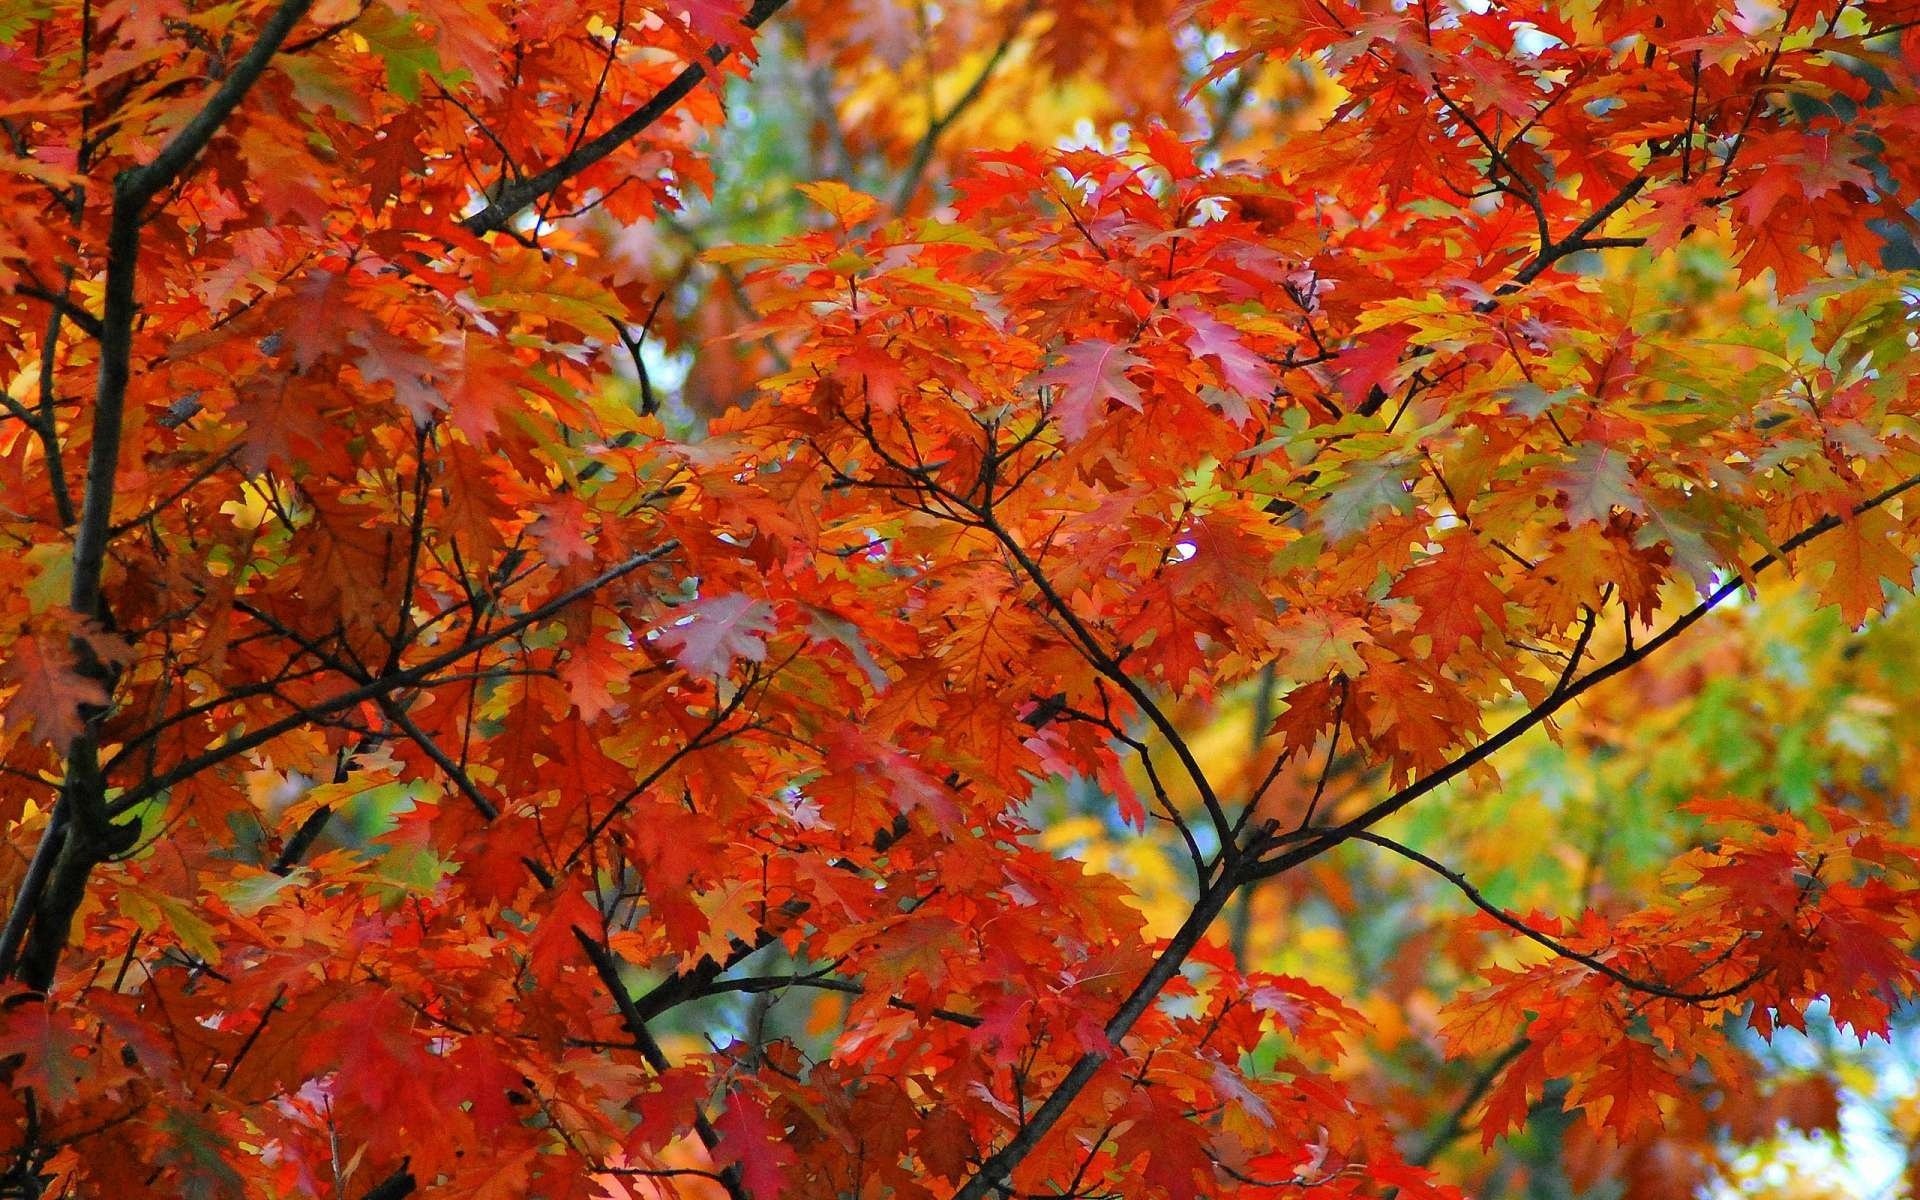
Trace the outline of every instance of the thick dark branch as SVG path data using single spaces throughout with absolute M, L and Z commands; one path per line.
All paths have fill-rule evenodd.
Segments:
M 55 305 L 46 324 L 40 349 L 39 410 L 36 420 L 8 396 L 6 406 L 21 417 L 39 438 L 46 464 L 50 494 L 62 529 L 73 527 L 77 517 L 67 476 L 57 421 L 59 348 L 61 329 L 65 313 L 61 307 Z M 64 274 L 63 289 L 71 289 L 72 267 L 67 267 Z
M 704 958 L 698 963 L 662 981 L 636 1000 L 635 1008 L 646 1021 L 678 1005 L 705 995 L 719 976 L 779 939 L 779 933 L 764 927 L 754 933 L 752 940 L 735 939 L 728 955 L 723 959 Z M 779 912 L 795 919 L 808 909 L 804 901 L 790 900 L 780 906 Z
M 69 605 L 81 619 L 105 618 L 102 583 L 115 497 L 137 309 L 135 286 L 145 208 L 154 195 L 174 182 L 219 130 L 260 76 L 313 0 L 283 0 L 262 27 L 258 37 L 198 112 L 145 165 L 126 170 L 116 178 L 107 238 L 103 314 L 98 323 L 99 359 L 85 490 L 74 539 Z M 111 826 L 98 754 L 97 712 L 70 747 L 55 813 L 36 852 L 35 863 L 47 862 L 45 871 L 29 870 L 2 940 L 0 964 L 39 991 L 50 985 L 93 866 L 132 844 L 138 830 Z M 75 641 L 83 669 L 111 692 L 112 676 L 84 641 Z M 14 960 L 21 922 L 26 922 L 25 951 Z
M 31 283 L 23 282 L 15 285 L 14 290 L 16 294 L 44 302 L 88 335 L 96 339 L 103 335 L 103 326 L 101 320 L 68 297 L 48 290 Z
M 1104 647 L 1066 601 L 1037 562 L 988 509 L 970 506 L 955 496 L 953 500 L 964 505 L 986 531 L 998 540 L 1021 570 L 1036 587 L 1049 606 L 1071 632 L 1080 653 L 1096 671 L 1122 690 L 1168 743 L 1202 801 L 1223 843 L 1231 851 L 1231 828 L 1218 795 L 1179 730 L 1138 681 Z
M 486 207 L 462 220 L 462 226 L 476 236 L 504 229 L 519 212 L 612 154 L 665 115 L 707 77 L 711 66 L 717 66 L 729 56 L 732 48 L 716 45 L 708 51 L 706 63 L 690 63 L 665 88 L 599 135 L 585 141 L 546 169 L 498 187 Z M 787 0 L 756 0 L 740 21 L 747 30 L 755 30 L 786 5 Z
M 733 992 L 752 994 L 780 991 L 795 987 L 830 991 L 851 995 L 866 995 L 866 988 L 858 982 L 819 974 L 788 974 L 717 981 L 707 986 L 704 994 L 715 995 Z M 983 1022 L 981 1017 L 946 1008 L 937 1007 L 926 1010 L 929 1015 L 940 1020 L 970 1028 L 978 1028 Z M 888 1006 L 902 1011 L 920 1012 L 915 1005 L 895 995 L 887 1000 Z
M 362 1200 L 401 1200 L 415 1191 L 417 1183 L 404 1161 L 403 1165 L 363 1195 Z
M 1308 843 L 1256 864 L 1222 860 L 1218 878 L 1201 892 L 1187 921 L 1156 957 L 1152 966 L 1104 1029 L 1110 1041 L 1117 1044 L 1175 975 L 1230 898 L 1241 886 L 1276 875 L 1322 854 L 1468 770 L 1547 719 L 1573 699 L 1599 683 L 1621 673 L 1673 640 L 1745 585 L 1740 578 L 1723 585 L 1657 635 L 1569 685 L 1559 687 L 1540 705 L 1440 771 L 1408 785 L 1349 823 L 1333 829 L 1307 831 Z M 1006 1179 L 1057 1122 L 1108 1059 L 1104 1054 L 1090 1053 L 1080 1058 L 1011 1140 L 983 1162 L 978 1170 L 955 1194 L 955 1200 L 981 1200 L 1006 1191 Z M 1749 566 L 1748 577 L 1774 564 L 1781 557 L 1842 524 L 1842 517 L 1827 517 L 1783 542 L 1778 552 L 1762 556 Z M 1854 508 L 1855 516 L 1873 510 L 1920 485 L 1919 475 L 1887 488 Z
M 262 74 L 291 31 L 311 6 L 313 0 L 284 0 L 266 22 L 253 46 L 231 69 L 211 98 L 149 163 L 123 173 L 116 182 L 116 203 L 142 204 L 170 184 L 208 144 Z
M 1590 238 L 1605 222 L 1641 192 L 1650 182 L 1650 176 L 1640 175 L 1628 183 L 1613 197 L 1593 212 L 1565 236 L 1550 244 L 1543 246 L 1535 258 L 1512 279 L 1498 289 L 1496 295 L 1507 295 L 1519 290 L 1559 260 L 1585 250 L 1606 247 L 1641 245 L 1641 240 L 1634 238 Z M 1483 308 L 1491 309 L 1491 303 L 1483 302 Z
M 1002 1191 L 1013 1170 L 1059 1120 L 1110 1056 L 1092 1051 L 1083 1055 L 1007 1143 L 983 1162 L 975 1174 L 955 1193 L 954 1200 L 983 1200 Z M 1243 879 L 1228 871 L 1222 871 L 1216 881 L 1202 892 L 1192 912 L 1104 1028 L 1108 1041 L 1117 1045 L 1176 974 Z
M 381 695 L 375 701 L 385 715 L 436 764 L 454 786 L 487 821 L 495 820 L 499 815 L 499 808 L 480 791 L 466 771 L 448 755 L 428 733 L 420 728 L 401 705 L 389 695 Z

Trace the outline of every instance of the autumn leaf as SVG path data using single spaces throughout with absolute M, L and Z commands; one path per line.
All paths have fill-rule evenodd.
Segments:
M 850 228 L 866 220 L 879 210 L 879 203 L 875 199 L 855 191 L 839 181 L 823 180 L 818 182 L 797 184 L 797 190 L 831 215 L 843 228 Z
M 1464 641 L 1479 641 L 1489 628 L 1496 631 L 1506 628 L 1505 595 L 1494 581 L 1499 578 L 1499 565 L 1471 535 L 1457 534 L 1444 543 L 1440 553 L 1411 569 L 1394 584 L 1393 594 L 1411 598 L 1421 611 L 1415 628 L 1433 637 L 1436 652 L 1451 653 Z
M 784 1170 L 795 1158 L 786 1145 L 785 1132 L 774 1125 L 763 1110 L 749 1097 L 739 1090 L 728 1094 L 722 1115 L 713 1123 L 721 1138 L 716 1153 L 721 1162 L 738 1168 L 746 1193 L 755 1200 L 777 1200 L 783 1191 Z
M 701 0 L 579 7 L 484 0 L 242 0 L 218 6 L 48 1 L 0 17 L 0 559 L 0 835 L 8 909 L 0 951 L 0 1114 L 15 1184 L 68 1196 L 829 1197 L 1491 1195 L 1551 1172 L 1582 1195 L 1733 1191 L 1781 1164 L 1780 1122 L 1848 1138 L 1833 1116 L 1882 1105 L 1839 1034 L 1889 1034 L 1919 992 L 1920 854 L 1907 787 L 1920 765 L 1911 668 L 1920 381 L 1911 351 L 1920 40 L 1894 5 L 1403 4 L 1056 0 L 965 6 Z M 1786 1027 L 1834 1050 L 1787 1073 L 1756 1042 Z M 1485 1154 L 1445 1145 L 1477 1122 Z
M 1210 360 L 1219 372 L 1225 386 L 1249 399 L 1266 399 L 1277 385 L 1277 377 L 1262 357 L 1248 349 L 1241 337 L 1234 329 L 1197 306 L 1184 304 L 1173 309 L 1173 318 L 1189 330 L 1188 348 L 1198 358 Z
M 1036 383 L 1055 389 L 1053 412 L 1065 437 L 1075 440 L 1085 436 L 1110 399 L 1137 411 L 1144 410 L 1141 390 L 1128 376 L 1129 369 L 1146 366 L 1145 361 L 1120 344 L 1093 340 L 1074 342 L 1062 351 L 1063 361 L 1036 376 Z
M 1831 564 L 1820 584 L 1820 597 L 1823 603 L 1836 605 L 1849 625 L 1858 626 L 1869 614 L 1880 610 L 1885 602 L 1884 582 L 1904 591 L 1911 586 L 1914 569 L 1912 557 L 1900 549 L 1892 539 L 1901 530 L 1897 521 L 1883 510 L 1875 510 L 1842 522 L 1838 527 L 1811 542 L 1800 554 L 1817 566 Z
M 1557 476 L 1555 482 L 1566 497 L 1566 511 L 1570 522 L 1606 525 L 1616 509 L 1645 516 L 1647 509 L 1634 490 L 1627 462 L 1618 451 L 1596 444 L 1586 444 L 1579 447 L 1572 462 Z
M 725 676 L 736 661 L 764 662 L 768 653 L 764 635 L 776 628 L 771 605 L 741 593 L 729 593 L 696 601 L 680 610 L 673 623 L 659 629 L 656 636 L 682 668 L 695 675 Z
M 98 680 L 82 673 L 68 640 L 56 633 L 23 631 L 13 638 L 7 658 L 0 670 L 0 679 L 14 688 L 0 707 L 0 712 L 64 752 L 86 726 L 85 709 L 104 706 L 109 698 Z

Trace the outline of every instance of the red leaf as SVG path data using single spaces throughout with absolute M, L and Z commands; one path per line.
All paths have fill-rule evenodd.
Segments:
M 86 726 L 82 706 L 105 706 L 109 697 L 99 681 L 81 675 L 65 635 L 23 632 L 12 642 L 4 665 L 0 667 L 0 680 L 13 684 L 15 691 L 0 705 L 0 713 L 29 727 L 63 753 Z
M 743 1187 L 754 1200 L 776 1200 L 781 1191 L 785 1169 L 795 1161 L 794 1153 L 786 1144 L 786 1130 L 775 1125 L 761 1108 L 736 1089 L 728 1094 L 723 1114 L 713 1123 L 721 1136 L 715 1157 L 725 1166 L 738 1166 Z

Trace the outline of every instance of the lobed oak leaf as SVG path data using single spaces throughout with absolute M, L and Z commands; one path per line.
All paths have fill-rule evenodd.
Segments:
M 1606 1127 L 1622 1140 L 1646 1127 L 1659 1127 L 1665 1124 L 1659 1098 L 1681 1099 L 1683 1094 L 1676 1078 L 1651 1045 L 1626 1037 L 1600 1050 L 1598 1063 L 1591 1073 L 1576 1077 L 1568 1093 L 1567 1105 L 1581 1107 L 1594 1125 Z
M 567 655 L 558 668 L 559 676 L 575 709 L 584 721 L 591 722 L 618 709 L 620 705 L 613 692 L 614 687 L 625 683 L 633 672 L 623 634 L 608 635 L 610 631 L 594 628 L 579 640 L 569 644 Z
M 638 1118 L 626 1142 L 628 1154 L 648 1156 L 658 1153 L 691 1128 L 700 1105 L 706 1103 L 712 1083 L 703 1071 L 682 1066 L 648 1079 L 639 1093 L 631 1102 Z
M 765 662 L 767 655 L 765 636 L 776 628 L 772 605 L 737 592 L 699 599 L 682 609 L 673 623 L 658 630 L 656 636 L 678 666 L 697 676 L 724 677 L 736 661 Z
M 554 497 L 536 506 L 540 514 L 529 529 L 539 545 L 544 559 L 551 565 L 558 567 L 592 559 L 594 546 L 590 538 L 595 531 L 591 510 L 575 496 L 568 494 Z
M 1482 1151 L 1490 1151 L 1497 1140 L 1509 1131 L 1522 1128 L 1528 1119 L 1534 1103 L 1544 1095 L 1549 1076 L 1546 1066 L 1546 1045 L 1538 1041 L 1530 1043 L 1499 1075 L 1482 1106 L 1480 1124 Z
M 1231 390 L 1251 399 L 1267 400 L 1278 387 L 1278 378 L 1272 366 L 1260 355 L 1247 348 L 1238 331 L 1194 304 L 1182 304 L 1172 309 L 1172 316 L 1187 328 L 1190 335 L 1187 340 L 1189 351 L 1197 358 L 1210 360 L 1219 372 L 1222 382 Z
M 1083 340 L 1069 345 L 1062 353 L 1064 361 L 1036 375 L 1034 382 L 1054 388 L 1053 413 L 1065 438 L 1077 441 L 1085 436 L 1109 399 L 1138 411 L 1144 411 L 1141 390 L 1127 375 L 1129 369 L 1148 365 L 1145 360 L 1130 352 L 1124 345 L 1097 340 Z
M 432 359 L 415 351 L 412 345 L 378 328 L 367 328 L 354 333 L 349 340 L 361 351 L 354 364 L 368 383 L 391 383 L 395 399 L 408 412 L 417 427 L 425 428 L 436 413 L 447 409 L 447 402 L 436 383 L 442 372 Z
M 1122 1162 L 1145 1160 L 1139 1178 L 1147 1187 L 1174 1200 L 1192 1200 L 1200 1194 L 1203 1181 L 1212 1182 L 1216 1167 L 1198 1130 L 1186 1119 L 1182 1106 L 1162 1088 L 1136 1088 L 1118 1115 L 1131 1120 L 1116 1140 L 1116 1155 Z
M 1626 457 L 1615 449 L 1595 442 L 1579 446 L 1572 462 L 1554 477 L 1554 485 L 1566 496 L 1566 511 L 1570 523 L 1608 524 L 1615 508 L 1641 516 L 1647 515 L 1647 508 L 1634 489 Z
M 924 1167 L 936 1178 L 952 1181 L 962 1179 L 969 1162 L 977 1157 L 979 1152 L 968 1122 L 953 1106 L 936 1105 L 919 1124 L 913 1144 L 915 1153 Z
M 714 1155 L 722 1166 L 738 1167 L 742 1185 L 752 1200 L 776 1200 L 781 1193 L 786 1171 L 795 1161 L 795 1153 L 787 1144 L 786 1130 L 776 1124 L 759 1105 L 736 1088 L 728 1093 L 723 1113 L 713 1124 L 720 1137 Z
M 1366 670 L 1357 648 L 1371 641 L 1367 624 L 1362 618 L 1348 613 L 1323 609 L 1295 608 L 1282 615 L 1272 634 L 1272 643 L 1278 654 L 1278 663 L 1290 678 L 1306 681 L 1322 679 L 1334 670 L 1352 677 Z
M 1334 361 L 1334 368 L 1341 392 L 1349 408 L 1356 408 L 1370 399 L 1377 389 L 1383 390 L 1395 387 L 1413 331 L 1411 326 L 1396 324 L 1371 330 L 1354 345 L 1338 353 Z
M 1440 553 L 1411 569 L 1396 582 L 1391 593 L 1411 599 L 1421 609 L 1415 628 L 1431 636 L 1436 655 L 1451 655 L 1462 642 L 1478 642 L 1490 628 L 1498 632 L 1506 627 L 1506 596 L 1494 582 L 1499 576 L 1499 565 L 1479 543 L 1477 538 L 1460 531 L 1444 543 Z
M 82 1086 L 99 1072 L 99 1063 L 86 1032 L 73 1026 L 74 1011 L 17 991 L 9 993 L 0 1007 L 0 1059 L 17 1064 L 9 1068 L 10 1086 L 35 1088 L 56 1113 L 80 1098 Z
M 1856 627 L 1887 603 L 1882 581 L 1904 590 L 1911 587 L 1914 571 L 1913 560 L 1892 538 L 1902 530 L 1898 521 L 1883 509 L 1875 509 L 1845 521 L 1804 548 L 1800 554 L 1817 564 L 1830 564 L 1830 569 L 1818 587 L 1821 602 L 1839 607 L 1848 624 Z
M 879 202 L 871 196 L 861 193 L 836 180 L 822 180 L 817 182 L 797 184 L 795 188 L 828 213 L 845 229 L 849 229 L 873 216 L 880 208 Z
M 1314 510 L 1329 540 L 1337 542 L 1368 527 L 1384 510 L 1404 515 L 1412 511 L 1414 502 L 1405 485 L 1411 466 L 1411 461 L 1397 456 L 1359 461 L 1348 466 L 1344 479 L 1332 487 Z
M 13 691 L 0 706 L 0 714 L 23 725 L 64 753 L 86 726 L 85 709 L 104 706 L 109 698 L 101 682 L 81 673 L 67 636 L 54 632 L 22 631 L 12 642 L 4 665 L 0 665 L 0 680 L 13 685 Z

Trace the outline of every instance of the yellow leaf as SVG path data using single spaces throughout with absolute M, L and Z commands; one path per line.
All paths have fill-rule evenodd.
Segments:
M 809 198 L 836 218 L 843 227 L 851 227 L 873 216 L 879 209 L 878 201 L 837 181 L 824 180 L 819 182 L 798 184 L 798 189 Z

